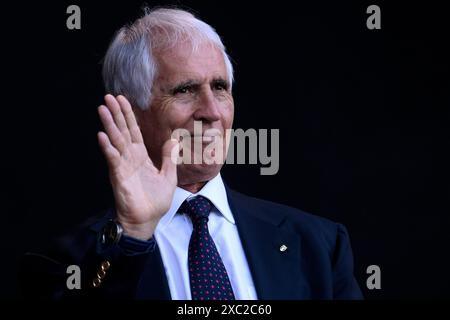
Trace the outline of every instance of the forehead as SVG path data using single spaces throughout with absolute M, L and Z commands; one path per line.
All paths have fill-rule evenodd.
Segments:
M 166 82 L 170 82 L 188 80 L 194 80 L 205 81 L 220 77 L 227 80 L 227 71 L 223 55 L 220 49 L 209 43 L 205 43 L 200 45 L 194 52 L 189 44 L 180 44 L 172 48 L 159 53 L 158 55 L 158 64 L 159 70 L 158 75 L 158 79 Z

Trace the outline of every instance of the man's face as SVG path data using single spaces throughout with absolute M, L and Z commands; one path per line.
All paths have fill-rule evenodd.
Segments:
M 212 141 L 219 141 L 224 146 L 221 150 L 225 160 L 226 154 L 225 130 L 231 129 L 234 115 L 234 104 L 232 96 L 225 63 L 221 51 L 208 43 L 200 46 L 194 54 L 189 46 L 181 45 L 157 54 L 158 62 L 158 74 L 152 90 L 153 99 L 150 108 L 144 111 L 135 109 L 137 117 L 149 155 L 156 166 L 160 167 L 162 146 L 166 141 L 170 139 L 173 131 L 179 129 L 186 129 L 191 135 L 191 145 L 193 150 L 195 141 L 200 144 L 202 150 L 213 145 Z M 222 164 L 218 163 L 208 164 L 203 161 L 195 165 L 193 152 L 191 164 L 180 164 L 177 168 L 179 186 L 206 181 L 214 177 L 220 171 Z M 202 128 L 201 137 L 194 137 L 194 121 L 201 122 Z M 205 131 L 218 133 L 220 135 L 213 138 L 204 136 Z

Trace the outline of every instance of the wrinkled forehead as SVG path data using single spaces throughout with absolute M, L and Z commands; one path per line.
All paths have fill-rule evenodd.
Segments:
M 174 82 L 190 80 L 201 81 L 219 78 L 227 79 L 227 72 L 223 52 L 213 44 L 205 42 L 195 47 L 188 43 L 180 43 L 173 47 L 156 52 L 158 64 L 158 70 L 157 81 L 170 82 Z

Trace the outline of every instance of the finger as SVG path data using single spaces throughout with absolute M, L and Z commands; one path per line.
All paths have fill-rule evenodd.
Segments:
M 119 103 L 117 99 L 113 96 L 109 94 L 105 96 L 105 100 L 106 104 L 112 115 L 115 123 L 127 142 L 131 141 L 130 133 Z
M 110 142 L 120 153 L 124 152 L 126 145 L 125 139 L 123 137 L 120 131 L 117 127 L 111 114 L 109 109 L 105 106 L 101 105 L 98 109 L 99 116 L 107 134 Z
M 162 151 L 162 160 L 161 171 L 172 183 L 177 184 L 177 164 L 179 156 L 179 152 L 180 148 L 179 142 L 175 139 L 170 139 L 163 144 Z
M 130 133 L 132 143 L 133 142 L 143 143 L 143 139 L 141 131 L 137 123 L 135 115 L 129 102 L 124 96 L 120 95 L 116 98 L 120 105 L 121 109 L 121 110 L 125 118 L 126 124 Z
M 116 168 L 118 165 L 120 161 L 120 154 L 118 150 L 112 145 L 109 139 L 107 134 L 103 132 L 98 132 L 97 136 L 99 145 L 107 161 L 109 167 L 112 168 Z

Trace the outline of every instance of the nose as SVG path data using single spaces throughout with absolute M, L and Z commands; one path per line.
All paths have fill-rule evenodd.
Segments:
M 193 116 L 196 121 L 212 122 L 220 120 L 219 105 L 217 99 L 214 94 L 210 88 L 209 88 L 201 92 L 200 98 L 198 102 L 198 107 L 195 112 Z

